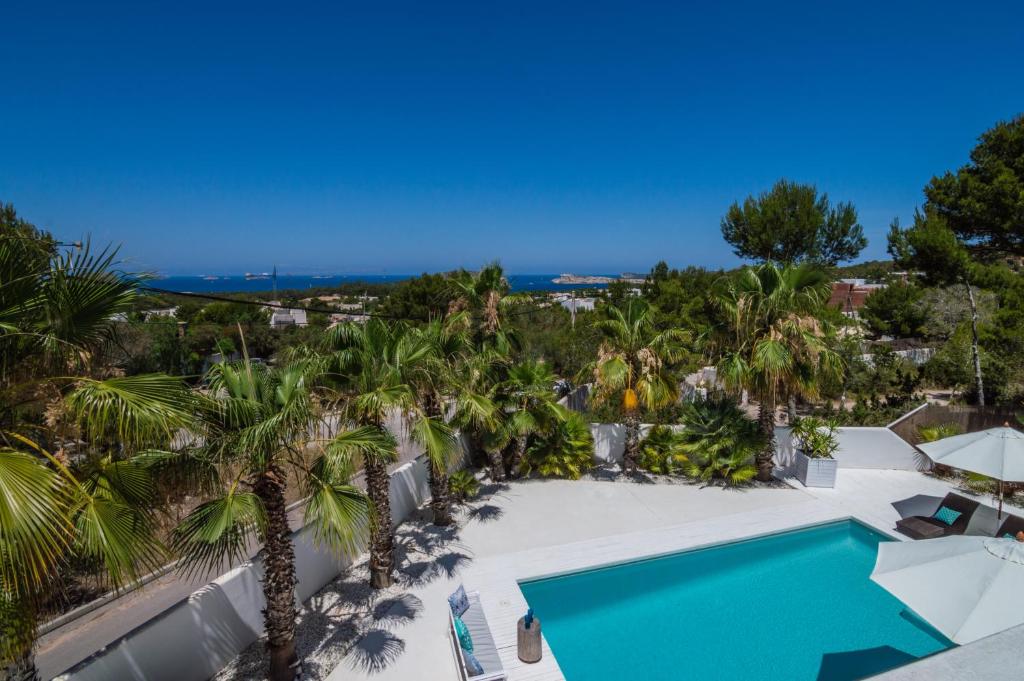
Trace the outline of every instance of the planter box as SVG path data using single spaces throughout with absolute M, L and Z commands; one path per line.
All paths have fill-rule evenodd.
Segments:
M 834 488 L 838 463 L 837 459 L 810 458 L 798 450 L 795 454 L 796 458 L 796 472 L 798 480 L 806 487 L 817 487 Z

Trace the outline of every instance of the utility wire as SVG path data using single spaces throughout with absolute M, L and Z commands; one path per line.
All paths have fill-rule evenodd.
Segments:
M 296 309 L 319 314 L 347 314 L 343 311 L 329 308 L 320 308 L 297 305 L 286 305 L 268 302 L 233 298 L 219 295 L 176 291 L 154 287 L 140 286 L 139 289 L 147 292 L 175 296 L 246 305 L 275 309 L 288 310 Z M 431 321 L 430 318 L 387 314 L 364 311 L 350 314 L 394 320 L 424 322 Z M 536 305 L 528 309 L 508 313 L 507 317 L 515 317 L 536 312 L 551 307 L 553 303 L 546 305 Z

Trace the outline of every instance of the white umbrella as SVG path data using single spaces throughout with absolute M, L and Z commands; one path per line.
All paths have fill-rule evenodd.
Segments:
M 999 518 L 1002 513 L 1003 481 L 1024 482 L 1024 434 L 1007 426 L 982 431 L 954 436 L 918 446 L 933 462 L 995 478 L 999 481 Z
M 879 544 L 877 560 L 871 579 L 888 591 L 948 638 L 958 644 L 965 644 L 1024 623 L 1024 543 L 1015 539 L 972 536 L 951 536 L 936 539 L 908 542 L 883 542 Z

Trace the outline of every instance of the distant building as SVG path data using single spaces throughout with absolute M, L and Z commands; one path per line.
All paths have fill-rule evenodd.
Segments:
M 584 298 L 566 297 L 558 300 L 562 307 L 571 312 L 588 311 L 594 311 L 597 298 Z
M 869 284 L 863 279 L 843 279 L 833 282 L 829 301 L 829 305 L 838 307 L 843 314 L 849 317 L 856 317 L 858 312 L 864 305 L 869 295 L 884 287 L 884 284 Z
M 169 307 L 171 308 L 152 309 L 143 311 L 143 318 L 147 321 L 158 318 L 172 318 L 176 317 L 177 307 Z
M 338 324 L 350 322 L 359 323 L 365 323 L 370 319 L 369 315 L 356 313 L 337 313 L 329 315 L 329 326 L 332 327 Z
M 306 310 L 295 308 L 291 309 L 281 308 L 273 308 L 270 317 L 270 327 L 276 329 L 292 326 L 306 327 L 308 323 Z M 270 301 L 274 305 L 280 305 L 280 301 Z

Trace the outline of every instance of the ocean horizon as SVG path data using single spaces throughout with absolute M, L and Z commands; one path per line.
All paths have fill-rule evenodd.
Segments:
M 158 276 L 148 282 L 150 286 L 182 293 L 236 293 L 243 292 L 260 293 L 274 290 L 272 278 L 248 278 L 243 274 L 230 275 L 168 275 Z M 363 274 L 339 275 L 303 275 L 277 274 L 277 287 L 278 291 L 331 287 L 347 283 L 388 284 L 408 279 L 421 275 L 417 274 L 398 274 L 376 275 Z M 556 284 L 552 281 L 560 274 L 507 274 L 512 292 L 577 290 L 588 288 L 604 288 L 607 284 Z M 618 277 L 619 274 L 589 273 L 581 276 L 595 276 Z

